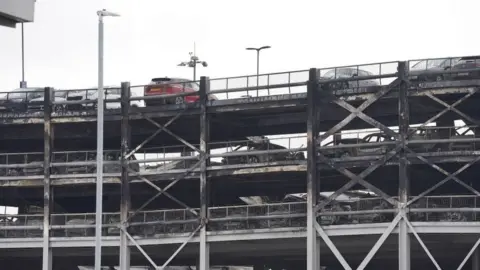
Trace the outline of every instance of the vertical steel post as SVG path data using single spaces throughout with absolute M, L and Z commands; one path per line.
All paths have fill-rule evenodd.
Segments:
M 319 243 L 315 226 L 316 222 L 316 213 L 315 209 L 317 202 L 318 191 L 317 164 L 317 141 L 319 129 L 318 128 L 317 98 L 318 84 L 317 70 L 313 68 L 309 70 L 309 79 L 307 87 L 307 270 L 320 270 L 320 254 Z
M 96 172 L 96 192 L 95 235 L 95 270 L 101 270 L 101 259 L 102 237 L 102 226 L 103 206 L 102 202 L 103 198 L 103 144 L 104 112 L 104 102 L 103 79 L 103 40 L 104 36 L 103 31 L 103 16 L 99 15 L 98 29 L 99 33 L 98 48 L 98 87 L 97 110 L 97 140 L 96 161 L 97 165 Z
M 257 85 L 256 97 L 258 97 L 259 87 L 259 75 L 260 59 L 260 50 L 262 49 L 257 49 L 257 70 L 256 87 Z
M 474 252 L 472 258 L 471 256 L 472 264 L 472 270 L 480 270 L 480 251 L 478 247 L 477 247 Z
M 122 115 L 121 130 L 121 188 L 120 222 L 121 226 L 120 235 L 120 255 L 119 262 L 120 270 L 130 270 L 130 248 L 128 244 L 128 238 L 125 232 L 128 226 L 127 222 L 129 213 L 131 206 L 130 185 L 129 187 L 128 166 L 126 156 L 129 152 L 130 144 L 130 132 L 129 117 L 130 103 L 129 99 L 131 95 L 130 84 L 129 82 L 121 82 L 121 111 Z
M 43 183 L 44 187 L 43 224 L 43 241 L 42 270 L 52 270 L 52 250 L 50 246 L 50 226 L 52 202 L 52 198 L 51 194 L 52 192 L 50 180 L 51 169 L 50 168 L 52 148 L 52 131 L 51 120 L 53 93 L 52 88 L 48 87 L 44 89 L 44 161 L 43 165 L 44 171 L 44 178 Z
M 399 62 L 398 67 L 398 76 L 401 81 L 399 87 L 399 106 L 398 110 L 399 120 L 399 142 L 404 148 L 406 144 L 409 125 L 408 87 L 408 67 L 406 62 Z M 399 153 L 399 189 L 398 193 L 399 199 L 399 211 L 402 211 L 405 215 L 405 210 L 404 205 L 408 202 L 409 190 L 409 184 L 408 162 L 405 149 L 402 149 Z M 410 270 L 410 238 L 406 221 L 403 219 L 399 221 L 399 270 Z
M 200 158 L 203 160 L 200 166 L 200 221 L 203 226 L 200 231 L 199 270 L 210 270 L 209 261 L 209 243 L 207 243 L 208 208 L 209 200 L 207 176 L 207 169 L 209 157 L 209 144 L 210 126 L 209 117 L 207 113 L 208 92 L 210 91 L 210 82 L 208 77 L 202 76 L 200 80 L 200 90 L 199 92 L 200 98 Z
M 25 88 L 27 87 L 27 83 L 25 80 L 25 56 L 24 51 L 25 53 L 25 49 L 24 44 L 25 46 L 24 37 L 24 23 L 21 23 L 21 48 L 22 74 L 22 79 L 20 83 L 20 88 Z

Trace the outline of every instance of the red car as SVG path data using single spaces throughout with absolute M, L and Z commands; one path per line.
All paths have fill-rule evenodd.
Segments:
M 166 78 L 153 78 L 150 84 L 144 87 L 144 95 L 147 96 L 162 95 L 173 94 L 177 94 L 187 92 L 199 92 L 199 87 L 198 83 L 189 80 L 178 78 Z M 191 103 L 199 101 L 199 95 L 191 95 L 189 96 L 182 96 L 169 98 L 165 99 L 145 100 L 147 106 L 162 104 L 176 104 Z M 213 95 L 209 95 L 209 100 L 217 100 L 217 98 Z

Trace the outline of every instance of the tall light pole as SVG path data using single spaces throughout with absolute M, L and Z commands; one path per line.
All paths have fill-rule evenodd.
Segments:
M 256 48 L 250 47 L 245 49 L 248 50 L 255 50 L 257 53 L 257 97 L 258 95 L 259 79 L 259 67 L 260 51 L 264 49 L 268 49 L 272 47 L 270 46 L 261 46 L 263 47 Z
M 27 83 L 25 80 L 25 64 L 24 49 L 25 51 L 24 44 L 24 23 L 21 23 L 21 58 L 22 64 L 21 62 L 22 68 L 22 79 L 20 83 L 20 88 L 25 88 L 27 87 Z
M 196 55 L 195 42 L 194 44 L 194 51 L 189 53 L 190 55 L 190 61 L 185 62 L 181 62 L 178 66 L 186 66 L 192 68 L 193 68 L 193 81 L 196 81 L 196 68 L 197 64 L 201 64 L 203 67 L 207 67 L 208 65 L 206 61 L 200 61 L 198 57 Z
M 95 235 L 95 249 L 94 270 L 101 270 L 101 253 L 102 243 L 101 239 L 102 235 L 102 226 L 103 206 L 102 202 L 103 198 L 103 144 L 104 136 L 103 132 L 104 124 L 104 104 L 103 67 L 103 48 L 104 44 L 103 21 L 103 17 L 116 17 L 120 14 L 113 13 L 104 9 L 97 12 L 99 20 L 98 29 L 99 33 L 98 40 L 98 87 L 97 110 L 97 139 L 96 162 L 97 166 L 96 177 L 96 212 Z

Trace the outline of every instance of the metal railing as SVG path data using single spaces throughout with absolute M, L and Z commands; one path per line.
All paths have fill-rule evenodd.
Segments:
M 276 203 L 257 205 L 246 205 L 215 207 L 209 207 L 209 230 L 214 231 L 300 227 L 306 227 L 306 202 L 290 202 L 288 203 Z M 478 208 L 480 197 L 476 196 L 432 196 L 419 198 L 407 208 L 410 221 L 447 222 L 473 222 L 480 221 L 480 208 Z M 336 201 L 325 206 L 317 215 L 317 221 L 323 226 L 344 224 L 377 223 L 388 222 L 392 220 L 397 210 L 380 198 L 349 198 L 348 200 Z M 176 209 L 172 210 L 161 210 L 141 211 L 129 220 L 129 230 L 133 235 L 144 236 L 150 236 L 158 234 L 171 234 L 192 232 L 199 225 L 199 218 L 187 209 Z M 52 235 L 58 237 L 94 236 L 95 213 L 83 213 L 81 214 L 51 214 L 51 225 Z M 6 238 L 23 237 L 42 237 L 43 215 L 0 215 L 0 237 Z M 103 213 L 103 235 L 119 235 L 120 213 Z
M 273 136 L 269 138 L 262 136 L 250 137 L 246 140 L 215 142 L 209 143 L 211 152 L 208 158 L 210 169 L 224 169 L 242 167 L 272 166 L 294 164 L 304 164 L 306 156 L 306 135 L 288 135 L 284 136 Z M 407 139 L 407 145 L 412 151 L 423 154 L 430 153 L 472 153 L 480 149 L 480 138 L 476 134 L 480 129 L 476 126 L 443 127 L 427 126 L 419 129 Z M 395 148 L 398 142 L 392 137 L 376 130 L 357 130 L 338 133 L 326 138 L 317 149 L 323 155 L 330 158 L 381 156 Z M 154 147 L 141 148 L 135 154 L 130 156 L 127 162 L 133 171 L 146 175 L 158 175 L 178 172 L 191 169 L 198 163 L 200 157 L 198 152 L 185 145 Z M 60 178 L 69 175 L 73 177 L 91 177 L 96 171 L 96 151 L 56 151 L 52 153 L 51 168 L 52 178 Z M 0 153 L 0 180 L 21 179 L 26 176 L 42 178 L 43 174 L 44 156 L 42 152 L 29 152 L 27 153 Z M 104 155 L 104 175 L 114 177 L 119 176 L 121 171 L 120 160 L 120 150 L 105 150 Z M 191 145 L 198 149 L 199 145 Z M 396 128 L 391 129 L 397 133 Z
M 222 78 L 209 79 L 210 87 L 208 94 L 210 100 L 249 99 L 255 97 L 302 93 L 306 93 L 306 86 L 308 79 L 308 70 L 293 71 Z M 75 111 L 90 111 L 94 114 L 94 109 L 97 102 L 97 89 L 92 87 L 87 89 L 68 89 L 54 90 L 51 101 L 44 101 L 44 93 L 38 89 L 0 93 L 0 111 L 13 112 L 33 112 L 32 117 L 40 117 L 44 106 L 52 106 L 54 116 L 68 115 Z M 348 95 L 350 90 L 367 89 L 374 91 L 393 82 L 398 75 L 397 67 L 399 63 L 395 61 L 355 65 L 331 67 L 318 69 L 319 83 L 323 89 L 338 90 L 342 93 Z M 410 68 L 408 76 L 413 86 L 418 88 L 418 83 L 452 81 L 475 80 L 477 85 L 480 78 L 480 57 L 474 56 L 466 56 L 462 57 L 448 57 L 444 58 L 411 60 L 407 62 Z M 194 81 L 183 80 L 175 83 L 175 91 L 158 91 L 152 94 L 145 95 L 145 89 L 153 84 L 131 86 L 129 99 L 132 107 L 147 107 L 167 104 L 194 103 L 199 100 L 199 81 Z M 121 91 L 119 87 L 106 87 L 105 94 L 105 109 L 120 112 Z M 438 85 L 434 88 L 450 87 L 447 85 Z

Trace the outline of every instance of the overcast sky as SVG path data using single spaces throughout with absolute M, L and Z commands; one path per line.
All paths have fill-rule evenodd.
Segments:
M 143 85 L 156 76 L 177 76 L 192 78 L 192 69 L 175 66 L 181 61 L 187 61 L 196 40 L 198 57 L 209 62 L 209 68 L 199 67 L 199 74 L 218 77 L 254 74 L 256 70 L 255 53 L 244 49 L 249 46 L 271 45 L 272 49 L 262 52 L 261 59 L 261 72 L 275 72 L 327 66 L 434 57 L 479 54 L 478 16 L 480 4 L 479 0 L 344 0 L 340 1 L 326 0 L 256 0 L 179 0 L 171 1 L 149 0 L 37 0 L 35 16 L 35 23 L 25 24 L 26 46 L 26 76 L 29 86 L 52 86 L 58 88 L 72 88 L 91 87 L 97 85 L 97 10 L 104 8 L 120 13 L 122 17 L 105 19 L 105 83 L 110 85 L 125 81 Z M 16 88 L 21 80 L 21 33 L 19 25 L 16 29 L 0 28 L 1 49 L 0 54 L 0 87 L 5 91 Z

